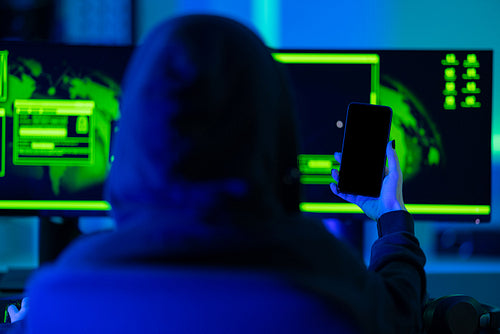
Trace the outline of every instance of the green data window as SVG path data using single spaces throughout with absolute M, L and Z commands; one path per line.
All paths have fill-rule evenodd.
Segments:
M 13 157 L 13 164 L 18 165 L 44 165 L 85 166 L 92 165 L 94 161 L 94 153 L 95 139 L 93 111 L 95 105 L 93 101 L 77 100 L 42 100 L 32 99 L 30 100 L 15 100 L 14 105 Z

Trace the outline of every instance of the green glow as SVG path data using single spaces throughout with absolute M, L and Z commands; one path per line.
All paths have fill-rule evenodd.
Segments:
M 480 65 L 477 59 L 477 55 L 475 54 L 468 54 L 466 60 L 464 60 L 463 65 L 465 67 L 471 67 L 475 68 L 480 67 Z
M 319 53 L 273 53 L 273 57 L 278 61 L 284 63 L 296 63 L 319 64 L 379 64 L 380 60 L 379 55 L 375 54 L 351 54 Z
M 449 81 L 453 81 L 456 80 L 456 72 L 455 68 L 451 67 L 445 69 L 444 74 L 445 80 Z
M 413 214 L 449 214 L 472 215 L 489 215 L 491 212 L 491 207 L 488 205 L 440 205 L 418 204 L 408 204 L 406 206 L 409 212 Z
M 15 71 L 22 74 L 19 77 L 15 75 L 11 74 L 8 75 L 7 83 L 8 89 L 7 100 L 4 102 L 0 102 L 0 107 L 5 108 L 8 118 L 13 116 L 12 112 L 13 110 L 14 101 L 20 99 L 30 99 L 34 93 L 37 88 L 37 85 L 34 77 L 29 75 L 25 73 L 25 69 L 17 68 L 9 68 L 9 71 Z
M 8 84 L 7 86 L 8 70 L 8 51 L 0 51 L 0 102 L 4 102 L 7 100 Z
M 428 159 L 427 161 L 428 165 L 433 166 L 435 166 L 439 165 L 440 159 L 440 154 L 437 148 L 433 147 L 429 148 L 429 151 L 427 159 Z
M 300 204 L 300 209 L 302 212 L 319 213 L 363 213 L 361 209 L 357 206 L 353 204 L 347 203 L 314 203 L 304 202 Z
M 446 96 L 445 99 L 444 105 L 444 109 L 448 110 L 452 110 L 456 109 L 456 101 L 454 96 Z
M 31 100 L 15 100 L 13 148 L 13 164 L 18 165 L 45 166 L 60 166 L 64 169 L 68 166 L 89 166 L 93 164 L 95 145 L 93 109 L 95 105 L 94 101 L 74 100 L 51 100 L 33 99 Z M 64 170 L 48 170 L 51 177 L 57 176 L 62 178 Z M 68 129 L 70 117 L 77 117 L 74 132 Z M 55 195 L 59 194 L 59 184 L 58 180 L 51 179 Z M 39 138 L 50 137 L 50 145 L 54 144 L 53 149 L 49 151 L 49 146 L 41 143 L 47 143 Z M 71 134 L 76 132 L 78 136 Z
M 102 111 L 104 118 L 111 120 L 115 120 L 119 118 L 119 105 L 117 97 L 120 93 L 120 89 L 119 85 L 102 76 L 101 79 L 109 85 L 109 87 L 95 82 L 88 78 L 73 78 L 75 79 L 67 78 L 70 86 L 69 91 L 71 99 L 82 99 L 95 101 L 95 108 Z
M 371 90 L 369 100 L 371 104 L 377 104 L 379 99 L 380 79 L 380 58 L 378 54 L 360 54 L 338 53 L 272 53 L 275 60 L 282 63 L 303 64 L 366 64 L 371 65 Z
M 465 97 L 465 101 L 461 102 L 461 107 L 466 108 L 479 108 L 481 107 L 481 103 L 476 101 L 476 97 L 473 95 Z
M 447 54 L 445 59 L 441 61 L 443 65 L 459 65 L 459 61 L 456 59 L 456 55 L 452 53 L 453 54 Z
M 0 132 L 1 130 L 0 139 L 0 148 L 1 152 L 0 161 L 0 177 L 4 177 L 5 176 L 5 172 L 6 150 L 6 122 L 5 115 L 6 117 L 6 112 L 4 108 L 0 108 L 0 117 L 1 125 Z
M 479 94 L 481 91 L 481 89 L 477 88 L 477 83 L 474 81 L 470 81 L 466 83 L 466 87 L 464 88 L 462 88 L 462 93 L 467 94 Z
M 332 169 L 334 168 L 338 169 L 339 165 L 337 161 L 335 160 L 333 155 L 321 155 L 303 154 L 299 154 L 298 157 L 298 163 L 299 169 L 302 174 L 325 174 L 330 175 Z
M 308 167 L 314 169 L 332 169 L 333 166 L 331 161 L 329 160 L 309 160 L 308 163 Z
M 54 65 L 50 63 L 46 64 L 37 60 L 35 55 L 32 60 L 15 56 L 12 62 L 10 54 L 6 73 L 8 92 L 6 101 L 0 101 L 0 108 L 4 108 L 8 117 L 16 118 L 13 113 L 15 100 L 25 100 L 30 101 L 35 98 L 42 100 L 59 101 L 65 102 L 61 98 L 67 96 L 71 99 L 86 103 L 94 101 L 95 106 L 88 122 L 88 135 L 80 136 L 80 143 L 85 142 L 84 137 L 92 138 L 91 142 L 87 139 L 85 146 L 89 145 L 93 149 L 90 160 L 78 162 L 74 160 L 54 159 L 52 161 L 34 160 L 17 161 L 16 165 L 28 165 L 22 169 L 23 173 L 34 179 L 41 179 L 44 173 L 48 172 L 53 192 L 57 196 L 62 189 L 68 193 L 76 193 L 102 183 L 105 179 L 109 169 L 109 150 L 111 138 L 111 122 L 120 118 L 119 99 L 121 95 L 120 83 L 104 72 L 90 68 L 86 71 L 76 70 L 69 64 L 60 64 L 57 73 L 50 70 Z M 79 131 L 84 133 L 85 125 L 80 120 L 80 127 L 77 126 L 68 133 Z M 63 142 L 78 147 L 78 143 L 67 137 Z M 75 115 L 76 110 L 71 110 L 68 115 Z M 42 169 L 38 166 L 49 166 Z M 57 117 L 64 118 L 64 114 Z M 47 150 L 41 152 L 47 154 Z
M 418 175 L 424 166 L 431 165 L 438 165 L 442 160 L 444 152 L 441 141 L 441 137 L 436 124 L 423 104 L 417 96 L 404 85 L 400 82 L 388 76 L 384 76 L 380 90 L 380 103 L 389 106 L 393 109 L 393 115 L 390 138 L 396 140 L 396 149 L 405 181 L 410 180 Z M 455 99 L 455 97 L 450 95 L 445 98 Z
M 48 137 L 46 136 L 55 137 L 67 137 L 67 129 L 63 128 L 46 128 L 24 127 L 20 127 L 19 130 L 19 136 L 35 136 Z
M 104 211 L 109 211 L 111 208 L 109 203 L 105 201 L 52 201 L 30 200 L 0 200 L 0 209 L 29 210 L 68 210 L 77 211 L 81 210 Z
M 371 84 L 370 103 L 373 104 L 378 104 L 379 102 L 380 79 L 380 77 L 379 56 L 375 54 L 377 62 L 372 64 L 371 67 Z
M 95 107 L 93 115 L 94 128 L 92 137 L 95 137 L 94 163 L 91 167 L 83 166 L 70 168 L 57 174 L 65 188 L 70 191 L 77 191 L 104 182 L 109 169 L 109 149 L 111 145 L 111 122 L 120 118 L 118 97 L 122 94 L 119 84 L 103 74 L 96 75 L 94 72 L 92 77 L 74 78 L 67 76 L 63 79 L 69 83 L 69 94 L 72 99 L 82 99 L 95 101 Z M 99 78 L 98 82 L 93 78 L 97 76 Z
M 492 152 L 496 157 L 500 156 L 500 134 L 493 134 L 492 137 Z
M 43 68 L 41 64 L 37 61 L 35 59 L 19 58 L 18 57 L 19 62 L 23 64 L 29 71 L 34 77 L 40 77 L 43 72 Z
M 55 146 L 56 145 L 52 142 L 32 142 L 31 144 L 31 148 L 35 150 L 54 150 Z
M 491 214 L 491 207 L 487 205 L 442 205 L 420 204 L 406 204 L 406 207 L 410 213 L 415 214 L 440 215 L 487 215 Z M 362 213 L 362 210 L 356 205 L 348 203 L 314 203 L 302 202 L 300 206 L 301 211 L 315 213 Z
M 477 72 L 476 68 L 467 68 L 467 69 L 466 73 L 462 75 L 462 78 L 465 80 L 476 80 L 480 79 L 480 75 Z
M 323 175 L 302 175 L 300 178 L 300 182 L 301 184 L 310 185 L 320 185 L 329 184 L 334 182 L 333 178 L 331 176 Z
M 28 100 L 20 99 L 14 100 L 14 109 L 31 114 L 36 113 L 44 114 L 42 113 L 52 112 L 58 115 L 91 115 L 95 106 L 94 101 L 72 100 L 52 100 L 32 99 Z
M 85 117 L 79 116 L 77 120 L 76 127 L 76 133 L 79 134 L 87 134 L 89 131 L 89 126 L 87 117 Z
M 454 95 L 454 96 L 457 95 L 456 87 L 456 83 L 452 81 L 445 83 L 445 88 L 443 91 L 443 93 L 445 96 Z
M 299 161 L 306 163 L 311 160 L 323 160 L 336 161 L 333 155 L 329 155 L 313 154 L 299 154 L 298 157 Z
M 258 29 L 264 40 L 267 46 L 276 47 L 280 44 L 280 11 L 281 9 L 280 0 L 252 0 L 252 15 L 254 24 Z

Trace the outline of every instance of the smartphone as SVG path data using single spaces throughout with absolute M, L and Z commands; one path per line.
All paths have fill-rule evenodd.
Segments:
M 338 189 L 340 193 L 360 195 L 371 197 L 379 197 L 384 176 L 386 160 L 386 149 L 389 139 L 392 117 L 392 109 L 386 106 L 358 103 L 349 103 L 344 130 L 344 135 L 342 149 L 342 157 L 339 172 Z

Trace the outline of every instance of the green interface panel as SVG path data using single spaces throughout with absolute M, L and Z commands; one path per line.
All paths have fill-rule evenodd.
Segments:
M 15 100 L 14 105 L 13 160 L 14 165 L 46 165 L 85 166 L 93 163 L 94 131 L 94 122 L 93 117 L 94 101 L 64 100 L 32 100 Z
M 455 53 L 447 53 L 445 57 L 441 62 L 443 67 L 443 74 L 445 81 L 445 86 L 443 90 L 444 101 L 443 105 L 445 110 L 455 110 L 459 107 L 467 109 L 480 109 L 482 105 L 481 101 L 485 93 L 481 93 L 481 86 L 483 83 L 481 79 L 481 63 L 477 54 L 473 52 L 467 54 L 465 59 L 459 59 Z
M 8 66 L 8 51 L 0 51 L 0 102 L 3 102 L 7 100 L 7 88 Z
M 333 182 L 333 178 L 331 176 L 331 172 L 333 168 L 338 170 L 339 166 L 338 162 L 335 160 L 333 155 L 322 155 L 300 154 L 298 157 L 298 165 L 301 176 L 300 177 L 300 182 L 305 185 L 309 184 L 328 185 Z
M 360 208 L 335 197 L 328 187 L 333 181 L 330 170 L 339 168 L 339 164 L 334 160 L 333 153 L 341 151 L 347 105 L 352 102 L 360 102 L 390 106 L 393 110 L 390 139 L 397 141 L 396 149 L 404 177 L 405 201 L 410 212 L 419 215 L 419 219 L 431 219 L 481 223 L 489 221 L 491 213 L 491 177 L 492 52 L 488 50 L 370 50 L 326 52 L 322 50 L 315 51 L 277 50 L 273 55 L 276 60 L 286 65 L 296 100 L 302 148 L 297 158 L 303 192 L 302 211 L 323 214 L 361 214 Z M 468 157 L 474 164 L 463 164 L 463 151 L 471 152 L 474 157 Z M 461 182 L 465 175 L 475 175 L 475 182 Z
M 117 131 L 120 116 L 119 105 L 122 93 L 121 83 L 126 67 L 135 46 L 66 45 L 25 41 L 4 41 L 0 42 L 0 215 L 59 215 L 63 216 L 96 215 L 107 215 L 110 208 L 109 203 L 103 200 L 103 188 L 111 165 L 110 150 L 113 134 Z
M 326 85 L 335 82 L 324 93 L 331 96 L 344 95 L 343 89 L 345 84 L 337 73 L 353 78 L 354 83 L 348 87 L 359 87 L 359 102 L 375 104 L 379 103 L 380 85 L 380 56 L 375 53 L 326 53 L 294 52 L 277 52 L 272 55 L 277 61 L 286 64 L 291 72 L 292 80 L 312 80 L 300 87 L 295 87 L 299 94 L 316 86 L 318 81 L 324 80 Z M 305 186 L 320 186 L 326 189 L 330 183 L 334 182 L 331 176 L 331 169 L 340 167 L 333 157 L 333 143 L 326 143 L 329 154 L 324 154 L 315 141 L 314 145 L 307 145 L 308 138 L 304 138 L 306 149 L 310 146 L 314 146 L 316 150 L 307 154 L 298 154 L 298 165 L 300 173 L 300 182 Z M 343 132 L 343 119 L 347 106 L 348 100 L 345 105 L 337 105 L 343 103 L 333 99 L 332 101 L 317 105 L 315 109 L 308 112 L 307 118 L 312 119 L 317 118 L 317 108 L 326 108 L 328 115 L 340 115 L 336 118 L 323 118 L 321 122 L 328 123 L 334 122 L 333 131 Z M 345 207 L 352 209 L 349 204 L 339 203 L 313 203 L 303 202 L 300 209 L 305 212 L 328 213 L 346 213 Z M 319 68 L 323 69 L 327 66 L 331 68 L 330 72 L 319 72 L 322 78 L 314 77 L 309 78 L 305 75 L 293 72 L 296 68 L 300 70 L 300 66 L 309 66 L 306 71 L 313 71 Z M 317 97 L 312 95 L 304 102 L 304 109 L 314 105 L 314 101 Z M 360 71 L 365 75 L 355 75 Z M 303 124 L 309 119 L 301 119 Z M 357 211 L 351 212 L 347 213 L 357 213 Z
M 320 64 L 357 65 L 361 64 L 370 65 L 371 75 L 371 90 L 369 100 L 371 104 L 378 104 L 378 99 L 380 80 L 380 58 L 378 54 L 366 53 L 287 53 L 277 52 L 272 54 L 276 61 L 286 64 L 314 64 L 318 65 Z
M 4 108 L 0 108 L 0 177 L 4 177 L 5 175 L 5 164 L 6 150 L 5 152 L 6 146 L 6 112 Z

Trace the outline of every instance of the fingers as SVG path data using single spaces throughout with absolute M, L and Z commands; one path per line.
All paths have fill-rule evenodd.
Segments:
M 338 187 L 336 183 L 330 183 L 330 188 L 333 193 L 337 196 L 344 200 L 349 201 L 348 196 L 350 196 L 342 193 L 341 194 L 338 190 Z
M 335 182 L 338 182 L 339 175 L 339 171 L 336 169 L 332 169 L 331 171 L 331 175 Z
M 351 201 L 353 200 L 351 195 L 345 194 L 339 192 L 337 183 L 338 183 L 339 174 L 338 170 L 334 169 L 332 169 L 331 176 L 332 174 L 332 177 L 336 183 L 330 183 L 330 188 L 333 193 L 339 197 L 347 201 Z
M 26 297 L 22 299 L 21 305 L 21 309 L 27 309 L 29 304 L 29 299 L 30 298 Z
M 15 305 L 10 305 L 8 308 L 8 312 L 11 319 L 15 318 L 15 317 L 19 311 Z
M 337 186 L 338 180 L 338 170 L 334 169 L 331 170 L 331 175 L 333 179 L 336 183 L 330 183 L 330 188 L 332 192 L 336 195 L 338 195 L 339 194 Z
M 21 307 L 20 311 L 15 305 L 10 305 L 7 310 L 9 314 L 12 323 L 16 322 L 20 320 L 24 319 L 28 311 L 29 302 L 29 298 L 23 298 L 21 303 Z
M 335 183 L 330 183 L 330 188 L 332 192 L 336 195 L 338 195 L 338 191 L 337 186 Z
M 334 158 L 339 164 L 341 161 L 342 153 L 340 152 L 334 152 Z
M 332 177 L 335 182 L 336 183 L 330 183 L 330 188 L 333 193 L 338 196 L 342 198 L 343 198 L 343 194 L 342 194 L 338 191 L 338 187 L 337 183 L 338 183 L 339 174 L 338 170 L 334 169 L 332 169 L 331 174 Z

